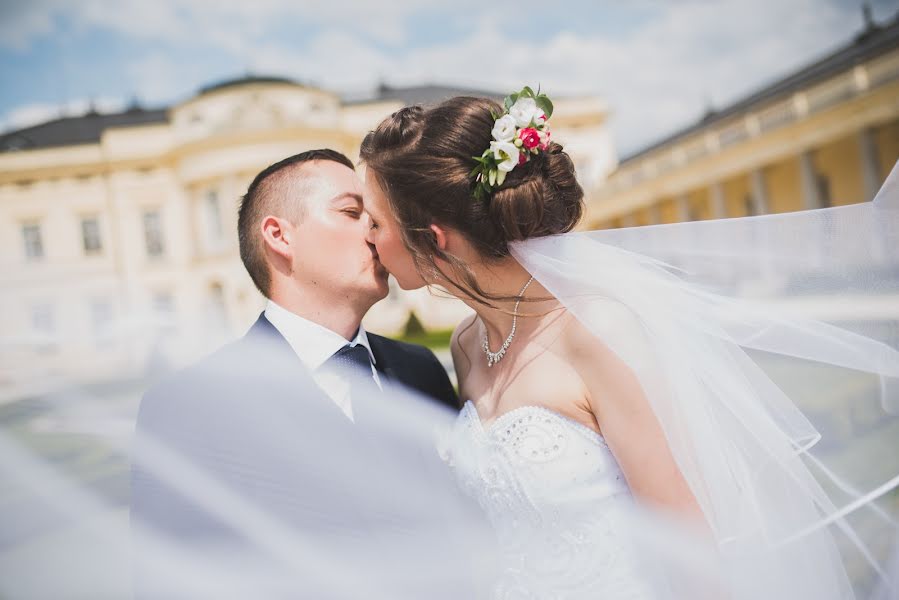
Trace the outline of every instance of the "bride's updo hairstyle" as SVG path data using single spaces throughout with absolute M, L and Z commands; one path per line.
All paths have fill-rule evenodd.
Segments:
M 479 165 L 474 158 L 489 148 L 493 139 L 494 115 L 503 115 L 503 107 L 487 98 L 455 97 L 428 109 L 417 106 L 404 108 L 394 113 L 366 136 L 361 146 L 360 157 L 378 181 L 403 232 L 404 241 L 420 273 L 437 273 L 477 301 L 509 299 L 490 295 L 480 288 L 471 271 L 463 261 L 440 250 L 429 225 L 436 224 L 461 232 L 487 262 L 509 257 L 509 242 L 568 232 L 576 226 L 583 212 L 583 191 L 576 178 L 574 165 L 559 143 L 549 142 L 547 147 L 510 171 L 498 188 L 476 200 L 474 168 Z M 434 258 L 439 258 L 452 265 L 454 273 L 447 273 L 438 267 Z

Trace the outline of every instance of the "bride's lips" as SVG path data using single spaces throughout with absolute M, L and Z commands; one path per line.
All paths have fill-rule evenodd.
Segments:
M 385 266 L 380 261 L 376 252 L 373 252 L 373 265 L 374 269 L 378 275 L 385 277 L 389 276 L 389 272 Z

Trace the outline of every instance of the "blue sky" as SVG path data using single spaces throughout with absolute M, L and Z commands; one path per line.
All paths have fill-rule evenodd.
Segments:
M 101 110 L 119 110 L 133 98 L 148 106 L 164 106 L 191 96 L 200 86 L 247 73 L 283 75 L 349 95 L 363 95 L 381 81 L 396 85 L 452 84 L 504 92 L 525 84 L 540 84 L 552 95 L 599 94 L 613 111 L 611 123 L 619 152 L 625 154 L 695 120 L 708 105 L 721 106 L 848 41 L 862 28 L 861 0 L 758 0 L 584 1 L 489 3 L 464 0 L 436 3 L 401 0 L 361 1 L 241 0 L 41 0 L 0 3 L 0 127 L 10 129 L 57 116 L 82 112 L 92 100 Z M 886 20 L 899 12 L 899 0 L 872 0 L 874 20 Z

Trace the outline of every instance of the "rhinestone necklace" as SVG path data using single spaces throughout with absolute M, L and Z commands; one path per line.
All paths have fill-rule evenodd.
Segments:
M 518 309 L 524 293 L 535 277 L 531 276 L 519 293 L 513 311 L 513 320 L 511 330 L 508 336 L 498 351 L 494 353 L 490 351 L 489 346 L 488 336 L 485 330 L 483 342 L 483 349 L 487 357 L 487 366 L 491 367 L 503 358 L 515 335 L 517 324 Z

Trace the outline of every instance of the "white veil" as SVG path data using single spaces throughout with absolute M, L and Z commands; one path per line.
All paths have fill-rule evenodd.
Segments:
M 712 549 L 646 514 L 634 520 L 664 597 L 805 598 L 896 598 L 899 453 L 899 169 L 894 169 L 876 200 L 863 204 L 790 214 L 569 234 L 515 245 L 514 255 L 638 375 L 677 461 L 704 512 L 716 542 Z M 184 387 L 174 407 L 152 402 L 140 410 L 160 427 L 134 437 L 140 385 L 68 385 L 0 408 L 0 597 L 165 597 L 468 598 L 490 580 L 493 551 L 488 525 L 454 489 L 454 482 L 434 453 L 434 430 L 449 426 L 454 416 L 397 389 L 379 409 L 379 440 L 358 440 L 331 404 L 310 402 L 312 381 L 295 378 L 296 362 L 274 369 L 286 357 L 263 343 L 248 354 L 218 354 L 217 362 L 174 376 Z M 166 498 L 149 511 L 162 484 L 187 500 L 190 509 L 169 509 Z M 155 387 L 157 399 L 175 398 L 164 385 Z M 359 460 L 361 447 L 378 460 Z
M 873 202 L 795 213 L 568 234 L 516 243 L 512 254 L 592 332 L 630 367 L 638 377 L 677 462 L 702 509 L 716 542 L 721 581 L 733 598 L 840 598 L 868 596 L 875 585 L 887 585 L 889 551 L 899 538 L 899 258 L 899 171 L 896 167 Z M 677 577 L 673 553 L 668 554 L 663 575 Z

